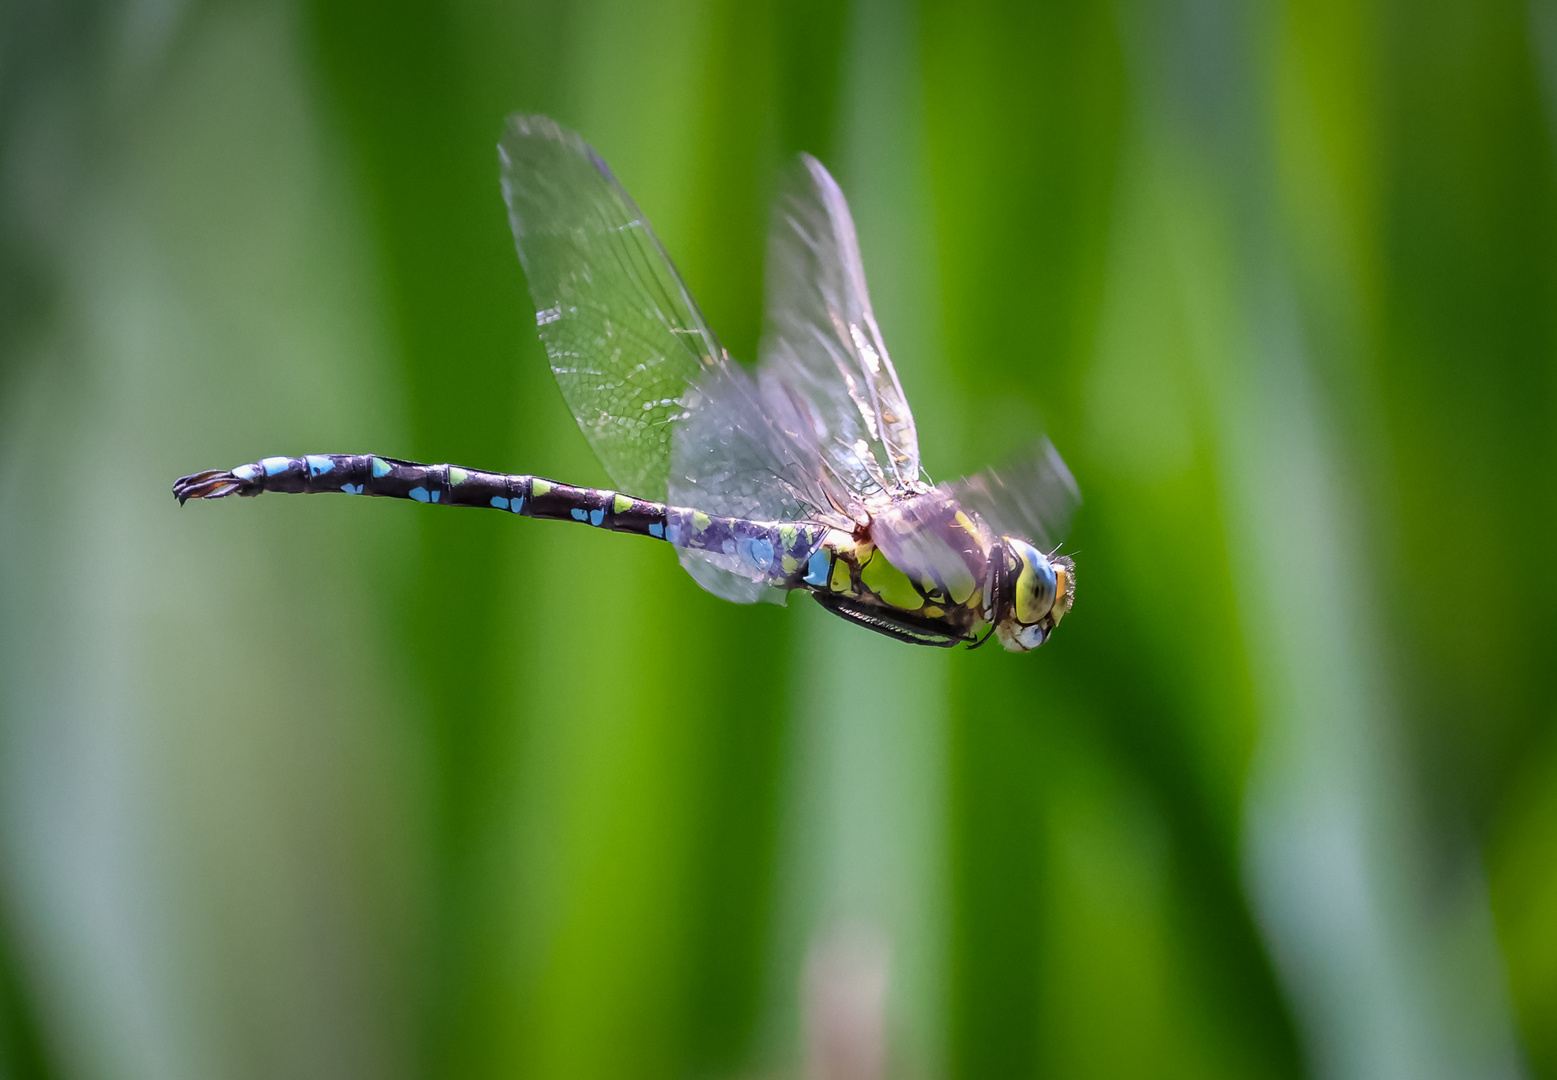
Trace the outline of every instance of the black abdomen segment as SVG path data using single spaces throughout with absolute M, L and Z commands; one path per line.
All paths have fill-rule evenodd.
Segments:
M 428 465 L 375 455 L 309 455 L 302 457 L 273 457 L 227 470 L 212 470 L 180 478 L 172 489 L 181 504 L 191 498 L 215 499 L 233 495 L 251 497 L 267 492 L 300 493 L 334 492 L 406 499 L 429 504 L 489 508 L 533 518 L 576 521 L 604 529 L 670 540 L 673 545 L 719 553 L 747 573 L 768 576 L 775 584 L 798 587 L 807 560 L 818 547 L 826 528 L 808 523 L 770 523 L 707 515 L 606 490 L 576 487 L 528 475 L 494 473 L 445 464 Z
M 428 465 L 375 455 L 309 455 L 302 457 L 271 457 L 227 471 L 210 471 L 182 478 L 174 484 L 174 493 L 181 503 L 190 498 L 221 498 L 229 495 L 254 496 L 267 492 L 300 493 L 334 492 L 406 499 L 429 504 L 497 509 L 534 518 L 580 521 L 611 530 L 664 538 L 666 506 L 599 489 L 579 488 L 527 475 L 502 474 L 444 464 Z

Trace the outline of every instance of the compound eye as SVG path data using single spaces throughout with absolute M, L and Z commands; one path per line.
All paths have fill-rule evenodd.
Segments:
M 1015 588 L 1015 613 L 1019 622 L 1026 624 L 1035 624 L 1052 611 L 1057 595 L 1057 581 L 1054 569 L 1046 559 L 1034 549 L 1024 543 L 1015 546 L 1021 565 Z
M 1036 649 L 1046 641 L 1048 634 L 1047 628 L 1040 624 L 1020 627 L 1014 638 L 1022 648 L 1026 650 Z

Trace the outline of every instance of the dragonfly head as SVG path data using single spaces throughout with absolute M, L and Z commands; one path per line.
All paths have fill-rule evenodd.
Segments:
M 993 613 L 996 633 L 1006 650 L 1020 652 L 1029 651 L 1043 644 L 1073 604 L 1075 586 L 1074 562 L 1066 556 L 1048 557 L 1024 540 L 1002 536 L 996 609 Z

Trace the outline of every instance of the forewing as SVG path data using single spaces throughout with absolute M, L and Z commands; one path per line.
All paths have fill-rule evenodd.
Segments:
M 685 409 L 679 400 L 702 374 L 724 368 L 724 351 L 648 222 L 599 156 L 576 134 L 543 117 L 512 116 L 499 146 L 502 188 L 515 241 L 535 305 L 537 326 L 562 393 L 590 444 L 615 483 L 637 497 L 664 499 L 674 425 Z
M 763 378 L 782 382 L 824 454 L 829 469 L 857 492 L 866 496 L 882 489 L 901 490 L 919 479 L 919 455 L 914 421 L 871 308 L 854 225 L 842 192 L 824 167 L 810 155 L 803 155 L 786 176 L 775 201 L 767 254 L 765 323 L 760 368 Z
M 1052 443 L 1043 438 L 1027 452 L 999 466 L 971 475 L 946 486 L 946 490 L 966 509 L 977 513 L 996 533 L 1029 540 L 1042 550 L 1053 551 L 1068 532 L 1072 517 L 1081 500 L 1079 489 L 1072 475 Z

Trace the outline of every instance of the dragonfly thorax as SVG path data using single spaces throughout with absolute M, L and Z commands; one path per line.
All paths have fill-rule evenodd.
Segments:
M 1066 556 L 1046 556 L 1024 540 L 1007 536 L 999 538 L 997 558 L 992 559 L 992 601 L 990 615 L 1001 643 L 1007 650 L 1021 652 L 1032 650 L 1043 644 L 1073 604 L 1075 586 L 1074 563 Z

